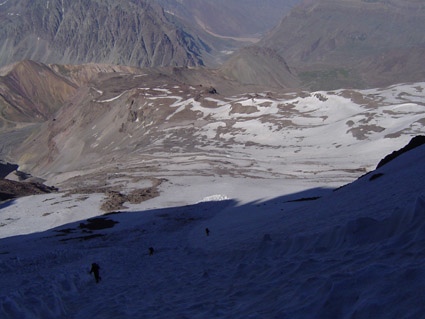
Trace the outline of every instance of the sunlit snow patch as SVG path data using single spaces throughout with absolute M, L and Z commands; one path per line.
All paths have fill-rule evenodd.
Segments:
M 207 202 L 218 201 L 222 201 L 230 199 L 225 195 L 219 194 L 215 194 L 217 195 L 212 195 L 205 197 L 200 201 L 197 203 Z

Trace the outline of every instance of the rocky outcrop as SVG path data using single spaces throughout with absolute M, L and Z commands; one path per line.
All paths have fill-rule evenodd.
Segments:
M 425 144 L 425 136 L 419 135 L 420 136 L 416 136 L 413 138 L 411 140 L 407 145 L 400 149 L 391 153 L 384 158 L 378 163 L 377 168 L 379 168 L 385 165 L 393 160 L 399 156 L 411 150 L 424 144 Z
M 39 183 L 34 183 L 20 182 L 3 179 L 0 179 L 0 202 L 3 201 L 13 199 L 20 197 L 38 194 L 42 194 L 49 193 L 57 191 L 54 187 L 47 186 L 43 184 Z

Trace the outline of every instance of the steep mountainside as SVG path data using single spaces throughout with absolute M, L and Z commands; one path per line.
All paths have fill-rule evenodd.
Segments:
M 77 86 L 76 84 L 59 75 L 46 65 L 31 61 L 23 61 L 0 70 L 0 128 L 14 127 L 19 123 L 27 123 L 42 122 L 46 120 L 59 109 L 66 100 L 76 92 Z
M 296 68 L 303 82 L 314 88 L 322 88 L 379 86 L 402 82 L 423 80 L 425 76 L 425 68 L 423 62 L 425 51 L 425 7 L 424 1 L 414 0 L 346 0 L 342 1 L 328 0 L 310 0 L 292 10 L 272 32 L 261 41 L 260 45 L 275 49 L 287 62 L 291 67 Z
M 80 87 L 85 86 L 100 74 L 123 72 L 128 73 L 140 73 L 141 69 L 122 66 L 102 64 L 70 65 L 47 65 L 37 62 L 27 60 L 0 68 L 0 133 L 1 137 L 0 150 L 0 159 L 7 160 L 10 153 L 27 138 L 30 134 L 39 129 L 39 125 L 47 121 L 56 121 L 54 114 L 77 93 Z M 40 149 L 44 146 L 39 144 Z M 33 140 L 29 140 L 30 145 Z
M 260 85 L 264 87 L 273 88 L 297 88 L 301 86 L 297 76 L 291 69 L 283 58 L 273 49 L 255 46 L 249 46 L 239 50 L 228 59 L 219 69 L 220 73 L 227 77 L 247 86 L 256 86 Z
M 151 1 L 80 0 L 76 1 L 50 0 L 23 0 L 13 1 L 5 0 L 0 5 L 0 20 L 2 24 L 0 31 L 0 66 L 25 59 L 29 59 L 49 63 L 70 63 L 74 64 L 90 62 L 120 64 L 134 66 L 166 66 L 170 65 L 195 66 L 203 64 L 202 54 L 209 50 L 208 46 L 182 26 L 170 21 L 159 6 Z
M 194 25 L 196 24 L 211 33 L 221 37 L 231 37 L 236 39 L 245 40 L 251 39 L 253 41 L 261 35 L 278 24 L 284 14 L 290 10 L 295 5 L 303 0 L 245 0 L 241 2 L 240 0 L 158 0 L 159 3 L 170 13 L 180 17 Z
M 100 74 L 104 73 L 125 72 L 140 72 L 140 69 L 123 66 L 100 64 L 72 65 L 48 65 L 28 60 L 12 64 L 0 69 L 0 128 L 7 130 L 12 130 L 25 124 L 31 124 L 44 122 L 52 119 L 54 114 L 77 92 L 78 88 L 85 85 Z

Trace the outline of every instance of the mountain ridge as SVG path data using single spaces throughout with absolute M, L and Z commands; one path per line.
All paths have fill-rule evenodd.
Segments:
M 90 1 L 84 0 L 68 3 L 58 0 L 52 0 L 47 2 L 39 0 L 35 1 L 21 0 L 18 4 L 6 1 L 2 6 L 1 16 L 4 23 L 0 34 L 0 38 L 3 43 L 0 47 L 0 66 L 24 59 L 30 59 L 42 62 L 65 64 L 78 64 L 92 62 L 116 64 L 125 64 L 131 66 L 164 66 L 171 65 L 192 66 L 203 65 L 201 51 L 207 50 L 207 46 L 199 39 L 180 26 L 176 26 L 168 20 L 161 7 L 153 3 L 145 1 L 117 3 L 113 1 Z
M 301 1 L 295 0 L 285 5 L 269 0 L 264 11 L 258 10 L 258 0 L 250 0 L 245 7 L 239 7 L 235 1 L 215 3 L 205 0 L 200 2 L 164 0 L 158 4 L 141 1 L 130 1 L 118 5 L 114 0 L 90 2 L 83 0 L 64 5 L 60 0 L 46 2 L 38 0 L 29 4 L 28 0 L 20 0 L 16 3 L 7 1 L 2 4 L 0 15 L 5 22 L 0 34 L 0 66 L 24 59 L 31 59 L 50 64 L 80 64 L 89 62 L 140 67 L 177 67 L 216 68 L 223 74 L 245 85 L 281 87 L 316 90 L 325 89 L 381 87 L 403 82 L 419 82 L 425 78 L 422 57 L 425 53 L 425 38 L 420 30 L 425 28 L 425 9 L 422 3 L 416 0 L 363 1 L 351 0 L 339 1 L 327 0 Z M 262 30 L 258 35 L 249 30 L 249 21 L 256 20 L 276 6 L 280 7 L 266 23 L 268 28 L 277 23 L 278 12 L 282 15 L 279 23 L 267 33 L 260 23 L 253 23 L 253 30 Z
M 349 1 L 317 0 L 307 1 L 296 7 L 265 37 L 257 44 L 275 49 L 299 75 L 302 82 L 313 89 L 325 89 L 347 87 L 368 87 L 389 85 L 395 83 L 414 81 L 424 78 L 425 72 L 421 59 L 425 45 L 425 37 L 420 30 L 425 29 L 425 8 L 422 2 L 414 0 L 404 1 Z

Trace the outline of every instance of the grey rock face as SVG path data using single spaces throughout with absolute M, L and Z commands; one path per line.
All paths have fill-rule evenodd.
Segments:
M 0 19 L 2 26 L 0 30 L 0 66 L 26 59 L 47 63 L 77 64 L 91 62 L 118 64 L 136 66 L 193 66 L 204 65 L 201 56 L 206 47 L 201 41 L 175 22 L 171 22 L 166 16 L 162 8 L 149 1 L 126 2 L 111 0 L 87 0 L 69 1 L 57 0 L 41 1 L 20 0 L 3 2 L 0 12 Z

